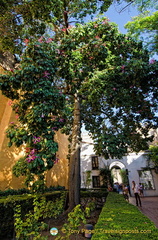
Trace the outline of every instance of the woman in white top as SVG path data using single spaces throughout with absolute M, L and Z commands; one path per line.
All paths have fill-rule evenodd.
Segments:
M 137 184 L 136 185 L 135 181 L 132 181 L 132 189 L 134 193 L 136 201 L 136 206 L 138 206 L 138 202 L 141 208 L 141 200 L 139 194 L 139 188 Z

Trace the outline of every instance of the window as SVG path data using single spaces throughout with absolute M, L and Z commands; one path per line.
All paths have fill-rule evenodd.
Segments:
M 151 189 L 155 189 L 155 188 L 152 175 L 151 170 L 141 170 L 137 172 L 139 173 L 140 184 L 141 183 L 142 183 L 144 187 L 144 189 L 148 190 Z
M 93 188 L 99 188 L 100 186 L 100 177 L 98 176 L 92 176 Z
M 92 156 L 92 170 L 96 170 L 99 169 L 99 164 L 98 157 L 96 156 Z

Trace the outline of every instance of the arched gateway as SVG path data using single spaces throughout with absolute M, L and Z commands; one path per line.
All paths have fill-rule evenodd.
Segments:
M 123 181 L 121 173 L 122 168 L 123 169 L 125 170 L 126 168 L 124 164 L 122 162 L 118 161 L 115 161 L 111 163 L 109 167 L 109 168 L 111 171 L 113 178 L 113 182 L 115 182 L 113 183 L 118 182 L 120 185 Z

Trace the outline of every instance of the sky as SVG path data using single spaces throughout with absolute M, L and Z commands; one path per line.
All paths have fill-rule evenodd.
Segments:
M 120 13 L 118 12 L 122 9 L 123 5 L 122 7 L 117 5 L 111 5 L 111 7 L 109 9 L 105 14 L 105 16 L 107 16 L 111 22 L 116 22 L 114 23 L 118 24 L 118 27 L 121 33 L 126 33 L 127 31 L 124 27 L 124 26 L 127 22 L 132 20 L 132 16 L 133 17 L 138 15 L 138 11 L 132 6 L 130 6 L 125 9 L 121 12 Z
M 110 21 L 116 23 L 118 26 L 119 31 L 124 34 L 128 33 L 127 32 L 127 31 L 124 27 L 124 26 L 127 22 L 132 20 L 133 19 L 131 18 L 139 15 L 139 13 L 136 8 L 132 5 L 131 5 L 122 11 L 121 10 L 123 7 L 123 5 L 114 4 L 112 5 L 111 5 L 109 9 L 104 15 L 104 16 L 108 17 Z M 158 55 L 156 53 L 151 57 L 153 58 L 157 60 L 158 60 Z
M 101 17 L 106 16 L 104 17 L 108 17 L 110 21 L 116 23 L 118 26 L 119 31 L 124 34 L 128 32 L 127 31 L 124 27 L 124 26 L 127 22 L 132 20 L 132 17 L 136 16 L 140 15 L 139 14 L 135 7 L 131 4 L 128 6 L 126 5 L 128 5 L 127 3 L 123 4 L 125 3 L 117 4 L 119 3 L 113 3 L 105 14 L 100 16 Z M 85 22 L 93 21 L 94 18 L 94 21 L 97 15 L 95 15 L 92 20 L 90 17 L 90 16 L 85 17 Z M 125 7 L 125 9 L 123 9 L 124 7 Z
M 124 27 L 124 26 L 127 22 L 132 20 L 132 17 L 140 15 L 136 8 L 132 4 L 129 6 L 127 6 L 126 2 L 125 4 L 121 3 L 121 5 L 114 3 L 114 5 L 113 3 L 105 14 L 100 16 L 101 17 L 106 16 L 104 17 L 108 17 L 110 21 L 116 23 L 118 26 L 119 31 L 124 34 L 128 33 L 127 32 L 127 31 Z M 96 17 L 97 15 L 96 14 L 92 20 L 89 16 L 84 19 L 86 21 L 84 22 L 93 21 Z M 128 7 L 125 7 L 126 6 Z

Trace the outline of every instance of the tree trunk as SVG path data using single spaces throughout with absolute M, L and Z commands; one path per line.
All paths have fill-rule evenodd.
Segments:
M 69 211 L 71 211 L 74 207 L 80 203 L 80 142 L 81 132 L 80 113 L 80 99 L 78 95 L 76 94 L 75 98 L 74 107 L 74 117 L 73 122 L 72 137 L 70 157 L 69 168 Z
M 8 52 L 4 52 L 0 51 L 0 65 L 3 69 L 7 70 L 14 69 L 15 67 L 15 63 L 16 65 L 17 61 L 14 55 L 11 53 L 7 51 Z

